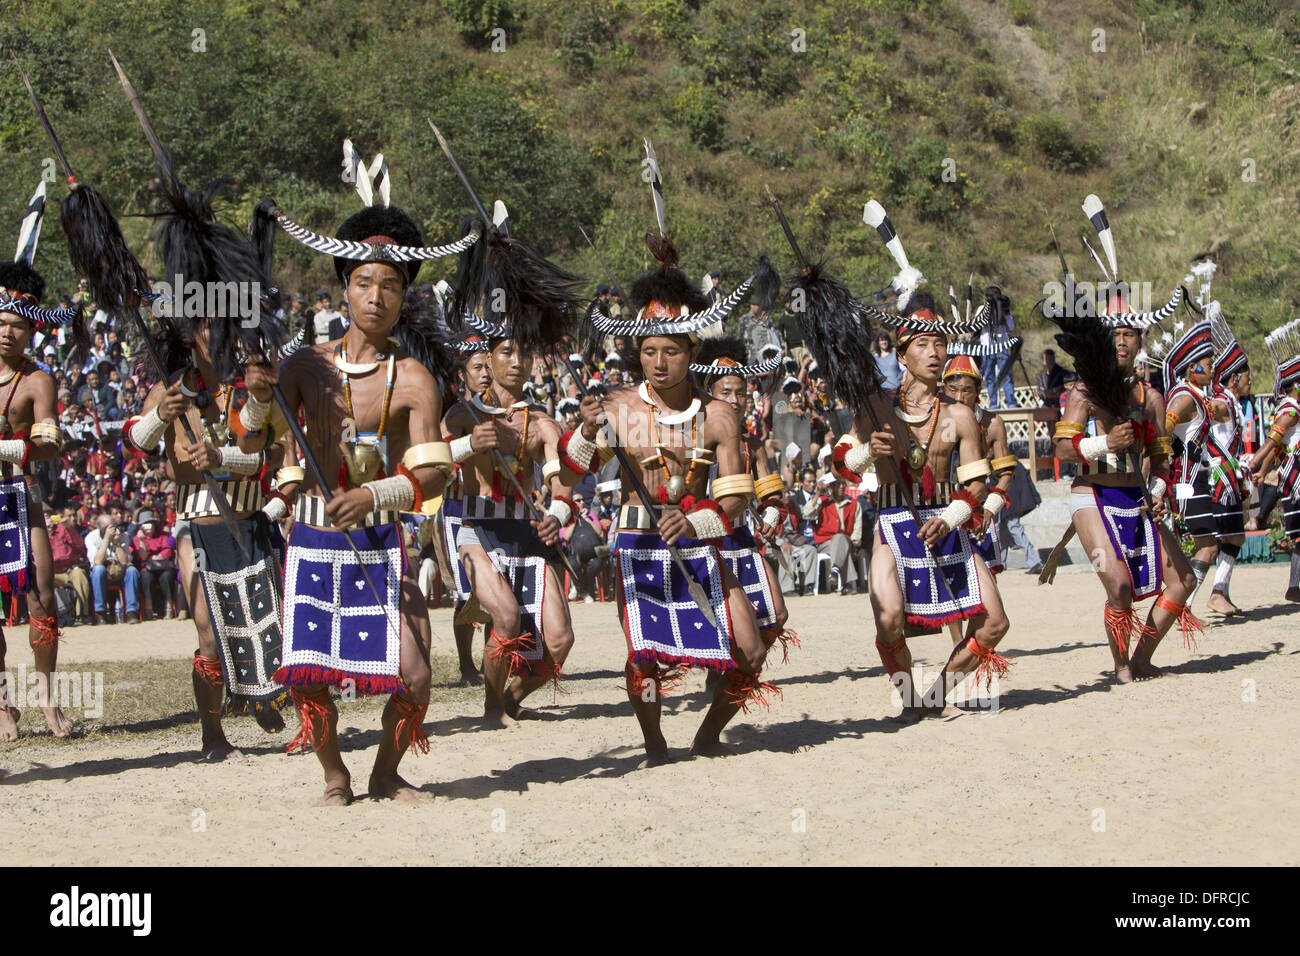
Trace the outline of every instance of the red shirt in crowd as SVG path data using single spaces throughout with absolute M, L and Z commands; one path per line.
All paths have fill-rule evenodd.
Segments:
M 838 502 L 828 497 L 823 497 L 820 512 L 813 530 L 813 540 L 817 545 L 830 540 L 837 532 L 852 536 L 857 506 L 855 501 L 847 497 Z
M 49 536 L 53 559 L 53 573 L 65 573 L 71 568 L 85 561 L 86 555 L 84 540 L 82 536 L 68 527 L 66 523 L 59 521 L 49 531 Z

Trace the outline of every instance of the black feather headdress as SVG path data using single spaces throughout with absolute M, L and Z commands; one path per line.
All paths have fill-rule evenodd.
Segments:
M 791 285 L 786 296 L 786 307 L 797 316 L 805 344 L 823 371 L 829 394 L 851 409 L 858 410 L 881 391 L 882 380 L 870 348 L 872 331 L 869 325 L 867 311 L 842 282 L 825 274 L 823 262 L 807 268 Z
M 1054 336 L 1059 347 L 1072 357 L 1076 374 L 1086 387 L 1091 402 L 1116 417 L 1123 416 L 1128 405 L 1131 388 L 1117 360 L 1114 332 L 1091 315 L 1081 314 L 1084 310 L 1064 309 L 1061 315 L 1049 316 L 1062 330 Z
M 753 282 L 750 288 L 751 301 L 759 307 L 760 311 L 767 313 L 771 312 L 775 305 L 780 292 L 781 284 L 781 278 L 768 259 L 767 255 L 760 255 L 758 265 Z
M 484 320 L 507 328 L 524 352 L 544 352 L 561 342 L 572 324 L 581 314 L 580 279 L 545 258 L 529 244 L 494 226 L 487 229 L 488 237 L 461 252 L 454 284 L 455 298 L 454 318 L 469 313 L 481 315 Z M 482 223 L 474 216 L 464 222 L 463 229 L 482 228 Z

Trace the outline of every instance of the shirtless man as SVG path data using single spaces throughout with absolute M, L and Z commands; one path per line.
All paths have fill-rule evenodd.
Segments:
M 438 565 L 444 568 L 444 576 L 452 585 L 457 594 L 457 611 L 469 600 L 468 581 L 455 555 L 455 545 L 448 546 L 449 538 L 462 519 L 460 504 L 460 471 L 458 468 L 453 479 L 445 488 L 442 508 L 432 529 L 438 550 Z M 460 358 L 458 372 L 461 398 L 449 408 L 446 415 L 451 416 L 468 395 L 483 394 L 492 383 L 491 364 L 486 341 L 475 334 L 455 344 Z M 476 686 L 483 683 L 482 671 L 473 659 L 472 647 L 476 624 L 458 614 L 453 620 L 453 635 L 457 651 L 462 686 Z M 446 434 L 446 417 L 442 428 Z
M 1215 400 L 1223 403 L 1229 414 L 1226 420 L 1216 422 L 1211 426 L 1207 452 L 1210 468 L 1210 489 L 1216 524 L 1216 539 L 1218 543 L 1218 563 L 1207 607 L 1225 616 L 1244 616 L 1245 612 L 1232 602 L 1229 591 L 1236 558 L 1245 539 L 1245 514 L 1251 494 L 1250 473 L 1244 463 L 1246 421 L 1239 400 L 1251 394 L 1251 372 L 1246 354 L 1233 337 L 1214 364 L 1211 394 Z M 1227 326 L 1216 301 L 1211 306 L 1213 319 Z
M 422 726 L 430 694 L 430 624 L 413 565 L 403 569 L 407 538 L 397 517 L 401 511 L 418 511 L 424 497 L 438 495 L 452 469 L 449 449 L 440 436 L 441 403 L 439 383 L 392 333 L 405 334 L 404 298 L 421 262 L 334 260 L 351 321 L 343 337 L 294 352 L 278 372 L 288 405 L 304 414 L 310 450 L 325 476 L 347 478 L 328 503 L 310 471 L 280 488 L 296 498 L 286 560 L 284 663 L 274 678 L 289 686 L 302 718 L 302 730 L 294 743 L 311 743 L 324 770 L 326 804 L 347 805 L 353 798 L 350 774 L 343 762 L 337 740 L 337 710 L 328 692 L 332 684 L 363 694 L 391 693 L 382 717 L 382 734 L 367 790 L 372 796 L 416 800 L 419 793 L 398 775 L 398 764 L 410 745 L 426 753 L 429 743 Z M 423 246 L 418 226 L 397 207 L 370 206 L 343 222 L 337 238 L 380 245 Z M 268 407 L 272 396 L 269 385 L 251 388 L 251 398 Z M 297 460 L 298 450 L 290 443 L 288 460 Z M 344 537 L 350 537 L 361 557 L 359 561 Z
M 1085 384 L 1076 382 L 1067 388 L 1064 414 L 1054 433 L 1056 457 L 1081 466 L 1071 488 L 1072 523 L 1081 543 L 1092 560 L 1107 594 L 1104 617 L 1116 680 L 1122 684 L 1161 676 L 1162 671 L 1150 662 L 1157 645 L 1176 620 L 1183 620 L 1185 632 L 1193 620 L 1185 607 L 1197 581 L 1173 534 L 1162 524 L 1170 481 L 1164 472 L 1171 447 L 1164 428 L 1166 409 L 1159 393 L 1133 377 L 1134 360 L 1142 348 L 1142 329 L 1128 318 L 1127 306 L 1116 299 L 1104 322 L 1112 329 L 1119 368 L 1131 380 L 1128 417 L 1121 421 L 1093 404 Z M 1130 656 L 1130 639 L 1139 626 L 1133 603 L 1157 595 Z M 1133 471 L 1130 456 L 1133 451 L 1148 461 L 1151 474 L 1149 486 L 1141 471 Z M 1151 502 L 1149 510 L 1144 498 L 1148 488 Z
M 752 586 L 759 581 L 745 579 L 751 575 L 763 574 L 765 582 L 758 594 L 750 594 L 765 642 L 769 648 L 780 639 L 784 652 L 790 643 L 798 644 L 797 635 L 785 628 L 788 612 L 774 571 L 758 552 L 753 533 L 741 522 L 722 549 L 733 573 L 742 584 Z M 743 365 L 744 343 L 737 339 L 707 339 L 700 347 L 699 364 L 692 365 L 692 371 L 700 378 L 709 395 L 731 406 L 742 423 L 747 395 L 747 376 L 761 373 L 761 367 L 748 368 Z M 778 548 L 775 539 L 783 518 L 780 504 L 786 489 L 780 475 L 773 472 L 765 444 L 756 436 L 746 433 L 741 436 L 742 467 L 755 480 L 755 496 L 761 509 L 755 532 L 771 548 Z
M 943 375 L 944 389 L 949 398 L 972 409 L 976 416 L 980 431 L 981 449 L 990 462 L 991 475 L 996 483 L 989 487 L 983 504 L 982 531 L 975 540 L 975 546 L 994 575 L 1005 569 L 1005 556 L 1001 547 L 998 515 L 1008 502 L 1017 459 L 1009 453 L 1005 425 L 1000 416 L 979 406 L 979 396 L 982 380 L 980 372 L 967 356 L 959 355 L 949 360 Z
M 561 528 L 578 516 L 570 495 L 580 476 L 562 466 L 558 450 L 559 424 L 523 393 L 532 373 L 533 357 L 521 353 L 514 339 L 489 339 L 491 382 L 481 393 L 468 395 L 449 412 L 443 426 L 459 469 L 462 522 L 456 549 L 470 582 L 472 614 L 475 606 L 490 619 L 491 632 L 484 654 L 485 724 L 497 728 L 512 726 L 520 715 L 522 700 L 549 680 L 557 680 L 575 638 L 560 574 L 549 562 Z M 542 479 L 552 496 L 544 518 L 536 519 L 530 502 L 521 501 L 511 479 L 502 473 L 496 451 L 500 452 L 526 492 L 532 493 L 534 464 L 541 465 Z
M 0 265 L 0 492 L 13 503 L 5 506 L 10 515 L 0 526 L 0 532 L 14 557 L 0 562 L 3 576 L 11 593 L 25 593 L 29 617 L 29 643 L 33 652 L 37 677 L 35 701 L 54 737 L 68 737 L 73 725 L 51 697 L 51 676 L 56 669 L 59 634 L 53 578 L 53 559 L 42 507 L 33 493 L 36 478 L 29 476 L 28 462 L 57 459 L 62 442 L 53 379 L 25 355 L 38 322 L 57 322 L 56 313 L 38 308 L 46 284 L 30 265 L 20 261 Z M 6 686 L 0 697 L 0 741 L 16 740 L 20 710 L 14 705 L 19 689 Z M 0 630 L 0 676 L 5 675 L 5 639 Z
M 857 413 L 854 434 L 839 442 L 833 456 L 841 475 L 859 477 L 874 465 L 880 479 L 878 545 L 873 551 L 868 573 L 878 649 L 887 674 L 904 701 L 900 719 L 908 724 L 930 714 L 957 715 L 964 711 L 946 704 L 946 695 L 973 671 L 991 687 L 992 675 L 1004 676 L 1010 663 L 994 650 L 1010 627 L 991 572 L 972 544 L 971 533 L 980 522 L 990 468 L 981 446 L 980 427 L 971 408 L 946 398 L 940 390 L 948 337 L 935 320 L 933 300 L 925 291 L 912 294 L 907 317 L 898 320 L 898 352 L 905 374 L 896 400 L 874 397 L 871 402 L 884 431 L 873 431 L 865 409 Z M 931 633 L 954 621 L 967 621 L 965 643 L 958 642 L 936 682 L 918 697 L 911 683 L 912 658 L 905 639 L 911 634 Z M 909 484 L 922 524 L 919 530 L 905 507 L 896 480 L 900 473 Z M 947 589 L 940 588 L 931 552 L 941 557 Z M 883 458 L 892 458 L 893 466 L 875 465 Z M 935 479 L 955 473 L 956 483 Z
M 631 289 L 631 303 L 637 314 L 636 353 L 644 380 L 639 386 L 584 399 L 580 405 L 581 427 L 564 435 L 559 449 L 571 469 L 597 472 L 613 451 L 596 447 L 598 436 L 625 449 L 631 467 L 660 505 L 655 516 L 648 514 L 629 480 L 623 482 L 618 538 L 620 618 L 628 641 L 627 691 L 643 735 L 647 757 L 641 766 L 656 766 L 673 760 L 660 726 L 662 689 L 688 667 L 702 665 L 724 672 L 690 750 L 692 755 L 711 756 L 729 754 L 719 735 L 736 713 L 776 689 L 759 678 L 767 650 L 751 604 L 739 582 L 718 555 L 717 544 L 730 532 L 754 493 L 754 485 L 742 462 L 739 419 L 732 406 L 691 386 L 688 368 L 698 355 L 698 340 L 691 334 L 673 330 L 688 318 L 696 331 L 726 317 L 726 307 L 713 308 L 676 266 L 676 249 L 652 237 L 647 243 L 662 265 L 639 279 Z M 675 545 L 706 595 L 717 624 L 713 625 L 686 595 L 686 584 L 664 545 Z M 716 463 L 715 500 L 705 498 L 710 468 Z
M 162 440 L 168 478 L 177 483 L 176 553 L 185 596 L 200 644 L 194 655 L 192 680 L 201 729 L 201 759 L 214 762 L 241 755 L 226 739 L 221 720 L 225 692 L 252 710 L 260 726 L 269 733 L 283 730 L 284 722 L 277 710 L 284 692 L 270 677 L 278 666 L 279 640 L 262 647 L 263 634 L 258 633 L 256 662 L 244 661 L 258 676 L 240 681 L 231 648 L 247 642 L 248 634 L 213 616 L 208 590 L 208 575 L 218 571 L 218 550 L 238 551 L 205 482 L 204 472 L 212 474 L 229 502 L 242 538 L 252 557 L 253 578 L 274 592 L 279 588 L 278 565 L 266 516 L 261 511 L 265 501 L 259 479 L 268 455 L 278 464 L 284 448 L 276 444 L 265 451 L 243 452 L 233 441 L 244 430 L 234 388 L 223 385 L 212 363 L 206 329 L 197 336 L 189 359 L 193 364 L 166 384 L 156 383 L 146 397 L 140 417 L 127 422 L 122 432 L 132 445 L 152 455 Z M 264 367 L 251 365 L 245 384 L 270 391 Z M 278 636 L 279 610 L 277 594 L 260 618 L 275 623 Z M 199 441 L 190 442 L 178 420 L 185 417 Z M 205 391 L 210 399 L 200 411 L 192 399 Z M 246 580 L 232 580 L 225 585 L 246 589 Z M 196 538 L 204 554 L 204 559 L 196 560 Z M 246 562 L 231 560 L 230 569 Z

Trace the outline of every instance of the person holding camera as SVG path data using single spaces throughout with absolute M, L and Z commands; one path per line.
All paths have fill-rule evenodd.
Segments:
M 163 618 L 170 620 L 175 616 L 175 597 L 177 582 L 177 566 L 175 562 L 175 540 L 160 523 L 155 512 L 147 508 L 142 508 L 137 515 L 138 530 L 135 537 L 135 551 L 142 581 L 141 598 L 149 601 L 151 618 L 156 616 L 158 605 L 155 595 L 161 596 L 164 609 Z
M 132 562 L 125 544 L 126 537 L 121 508 L 114 506 L 109 512 L 98 517 L 95 530 L 91 531 L 85 538 L 86 551 L 91 561 L 91 579 L 94 607 L 94 623 L 105 623 L 105 590 L 108 585 L 122 584 L 126 620 L 133 624 L 139 622 L 138 603 L 139 572 Z M 124 613 L 120 605 L 117 610 L 117 622 L 122 624 Z

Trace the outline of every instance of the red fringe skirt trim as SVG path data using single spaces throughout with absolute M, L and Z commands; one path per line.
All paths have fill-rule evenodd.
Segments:
M 346 681 L 352 681 L 358 694 L 369 695 L 388 693 L 395 694 L 404 692 L 405 688 L 400 679 L 394 676 L 356 674 L 341 670 L 313 665 L 301 664 L 277 669 L 272 679 L 275 683 L 291 687 L 295 685 L 325 684 L 338 687 L 344 687 Z

